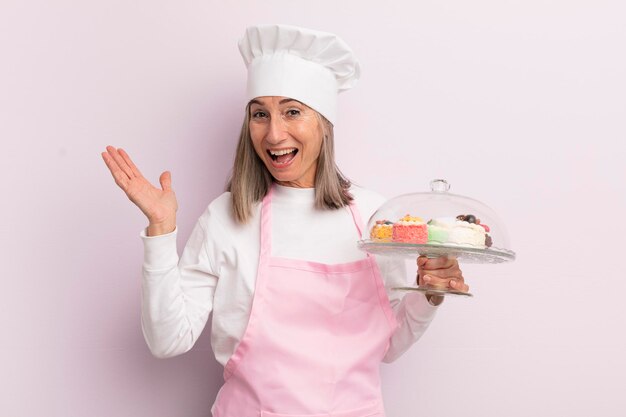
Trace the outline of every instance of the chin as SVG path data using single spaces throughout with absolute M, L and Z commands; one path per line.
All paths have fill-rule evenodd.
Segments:
M 294 176 L 284 175 L 278 175 L 272 174 L 272 176 L 275 181 L 286 182 L 292 182 L 297 180 L 298 179 Z
M 291 169 L 280 170 L 273 167 L 268 167 L 266 164 L 266 167 L 272 176 L 275 180 L 284 181 L 296 181 L 299 177 L 294 172 L 294 170 L 290 168 Z

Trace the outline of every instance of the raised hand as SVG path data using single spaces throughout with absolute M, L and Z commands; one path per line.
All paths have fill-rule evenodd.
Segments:
M 101 155 L 110 171 L 117 185 L 125 192 L 127 196 L 146 216 L 149 222 L 148 235 L 157 235 L 172 232 L 176 225 L 176 212 L 178 207 L 175 194 L 171 187 L 171 175 L 169 171 L 163 172 L 160 176 L 159 181 L 162 189 L 155 187 L 147 180 L 143 176 L 126 152 L 120 148 L 116 149 L 112 146 L 106 146 L 107 153 L 102 151 Z

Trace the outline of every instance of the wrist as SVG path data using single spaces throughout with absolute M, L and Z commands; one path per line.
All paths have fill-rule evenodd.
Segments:
M 155 223 L 150 223 L 147 228 L 146 235 L 149 236 L 156 236 L 170 233 L 174 231 L 176 227 L 176 220 L 171 220 L 163 222 Z
M 436 306 L 440 305 L 443 301 L 444 300 L 444 296 L 428 294 L 426 294 L 426 298 L 429 304 L 433 305 L 431 306 Z

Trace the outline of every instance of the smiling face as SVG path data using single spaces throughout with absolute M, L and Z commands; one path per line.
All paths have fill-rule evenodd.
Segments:
M 316 169 L 322 143 L 322 129 L 319 118 L 314 110 L 300 102 L 286 97 L 267 96 L 254 98 L 250 103 L 250 114 L 249 129 L 254 149 L 274 178 L 279 184 L 293 187 L 306 188 L 314 188 Z

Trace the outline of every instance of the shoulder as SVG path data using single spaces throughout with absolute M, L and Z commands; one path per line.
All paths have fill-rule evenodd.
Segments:
M 230 192 L 224 192 L 209 203 L 202 216 L 211 216 L 224 217 L 228 215 L 230 211 L 231 203 Z
M 387 198 L 378 192 L 359 186 L 352 184 L 349 190 L 354 197 L 354 201 L 362 215 L 364 221 L 366 221 L 373 215 L 375 211 L 387 201 Z
M 227 227 L 232 223 L 233 223 L 230 192 L 224 192 L 209 203 L 207 207 L 201 215 L 199 220 L 203 225 L 207 229 L 218 227 Z
M 205 210 L 200 217 L 200 222 L 209 230 L 222 229 L 234 233 L 251 225 L 254 221 L 249 222 L 247 225 L 242 225 L 237 222 L 236 221 L 233 214 L 232 205 L 231 193 L 226 191 L 210 202 Z M 258 203 L 257 206 L 253 208 L 253 219 L 257 216 L 259 209 Z

